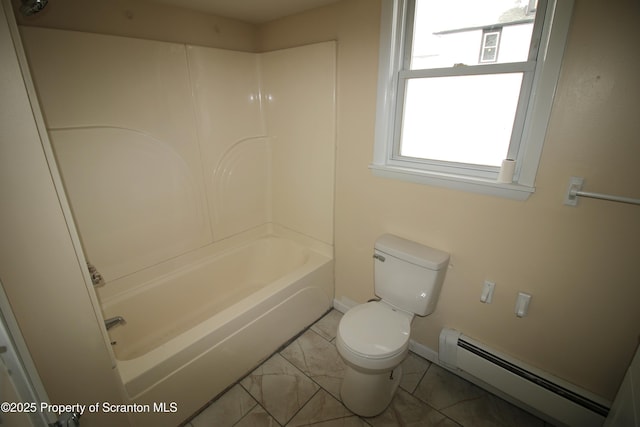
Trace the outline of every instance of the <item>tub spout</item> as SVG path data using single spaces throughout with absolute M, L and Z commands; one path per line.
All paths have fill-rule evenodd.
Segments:
M 115 326 L 119 324 L 124 324 L 126 323 L 125 319 L 121 316 L 117 316 L 107 319 L 105 319 L 105 325 L 107 330 L 108 330 Z

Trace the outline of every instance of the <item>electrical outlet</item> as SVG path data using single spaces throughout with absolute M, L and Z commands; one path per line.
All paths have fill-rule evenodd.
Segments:
M 484 282 L 483 289 L 481 294 L 480 301 L 483 303 L 491 303 L 495 286 L 495 283 L 487 280 Z
M 517 317 L 521 318 L 526 316 L 528 312 L 531 299 L 531 295 L 523 292 L 519 292 L 516 300 L 515 313 Z

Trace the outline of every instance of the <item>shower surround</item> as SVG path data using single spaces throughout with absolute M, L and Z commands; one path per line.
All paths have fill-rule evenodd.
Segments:
M 130 400 L 142 403 L 162 400 L 179 402 L 178 414 L 142 414 L 136 421 L 138 425 L 176 425 L 331 307 L 333 296 L 333 215 L 335 143 L 335 42 L 329 42 L 258 54 L 139 39 L 22 26 L 21 33 L 46 124 L 87 258 L 100 270 L 107 284 L 96 289 L 101 303 L 101 316 L 123 315 L 128 322 L 109 331 L 114 342 L 114 360 Z M 155 322 L 145 322 L 145 312 L 161 316 L 166 332 Z M 138 341 L 151 336 L 158 338 L 152 346 Z M 263 272 L 265 277 L 246 276 L 246 271 Z

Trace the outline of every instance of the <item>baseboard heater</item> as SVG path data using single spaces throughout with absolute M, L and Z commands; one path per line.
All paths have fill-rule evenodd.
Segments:
M 579 427 L 602 426 L 609 410 L 611 403 L 549 374 L 528 366 L 522 362 L 498 353 L 452 329 L 443 329 L 440 335 L 439 350 L 439 359 L 442 366 L 519 406 L 557 425 L 562 425 Z

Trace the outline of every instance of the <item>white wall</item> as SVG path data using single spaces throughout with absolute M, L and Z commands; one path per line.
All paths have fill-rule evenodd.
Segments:
M 604 425 L 606 427 L 640 427 L 640 347 L 638 347 L 634 357 L 625 375 Z

